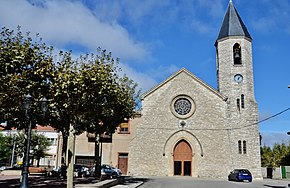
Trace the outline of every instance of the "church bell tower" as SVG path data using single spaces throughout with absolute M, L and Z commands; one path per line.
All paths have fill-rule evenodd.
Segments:
M 235 111 L 240 114 L 246 111 L 245 109 L 250 107 L 256 104 L 254 96 L 254 89 L 252 57 L 252 39 L 246 27 L 234 6 L 233 2 L 230 1 L 217 39 L 215 44 L 216 48 L 217 79 L 218 83 L 218 91 L 227 97 L 230 103 L 232 113 Z
M 218 80 L 218 91 L 222 94 L 227 97 L 226 127 L 228 128 L 229 141 L 231 149 L 230 153 L 231 157 L 231 168 L 246 168 L 250 170 L 255 178 L 261 178 L 261 164 L 259 148 L 260 146 L 259 142 L 258 115 L 258 110 L 254 95 L 253 67 L 252 60 L 252 38 L 236 9 L 232 1 L 230 0 L 218 37 L 215 44 L 216 48 L 217 82 Z

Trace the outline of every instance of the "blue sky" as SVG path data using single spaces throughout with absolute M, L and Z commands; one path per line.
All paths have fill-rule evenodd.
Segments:
M 220 29 L 229 0 L 141 0 L 16 0 L 0 0 L 0 26 L 15 29 L 17 25 L 21 26 L 23 31 L 29 31 L 33 33 L 40 33 L 47 44 L 52 45 L 57 49 L 72 50 L 75 57 L 84 53 L 96 52 L 97 47 L 111 51 L 115 57 L 121 58 L 121 67 L 128 76 L 137 82 L 144 92 L 183 67 L 189 70 L 210 85 L 216 88 L 217 83 L 216 78 L 215 49 L 214 44 Z M 290 83 L 289 73 L 290 69 L 289 57 L 290 53 L 290 0 L 275 1 L 271 0 L 233 0 L 234 4 L 253 38 L 253 58 L 255 89 L 255 94 L 259 107 L 260 120 L 275 114 L 290 107 L 290 91 L 287 87 Z M 263 143 L 271 145 L 275 142 L 288 142 L 290 137 L 285 134 L 290 130 L 290 110 L 283 114 L 260 124 L 260 130 L 263 136 Z

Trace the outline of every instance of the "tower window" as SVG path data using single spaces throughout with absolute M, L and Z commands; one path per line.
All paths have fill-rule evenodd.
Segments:
M 237 99 L 237 107 L 239 111 L 240 109 L 240 99 Z
M 243 141 L 239 140 L 238 143 L 238 153 L 241 154 L 247 154 L 247 150 L 246 141 L 245 140 Z
M 245 108 L 245 100 L 244 102 L 245 98 L 244 100 L 244 95 L 242 93 L 241 98 L 241 108 Z
M 244 139 L 243 144 L 243 154 L 246 154 L 247 152 L 246 141 Z
M 236 65 L 240 65 L 242 64 L 241 59 L 241 48 L 240 44 L 236 43 L 233 47 L 233 52 L 234 64 Z
M 240 139 L 238 142 L 238 150 L 239 154 L 242 154 L 242 143 Z

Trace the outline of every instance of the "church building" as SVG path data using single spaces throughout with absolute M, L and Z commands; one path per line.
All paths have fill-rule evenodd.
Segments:
M 236 9 L 230 0 L 219 34 L 215 43 L 216 51 L 216 67 L 218 88 L 215 89 L 184 68 L 175 73 L 145 93 L 141 96 L 142 102 L 141 120 L 136 127 L 135 136 L 129 143 L 128 170 L 128 175 L 176 176 L 209 177 L 226 179 L 232 170 L 242 168 L 249 169 L 255 179 L 262 178 L 261 169 L 260 148 L 258 123 L 258 109 L 254 94 L 254 89 L 252 55 L 252 38 Z

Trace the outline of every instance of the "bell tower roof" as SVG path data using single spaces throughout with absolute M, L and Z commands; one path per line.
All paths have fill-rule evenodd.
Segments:
M 217 40 L 230 36 L 244 36 L 250 39 L 252 39 L 246 27 L 238 13 L 233 4 L 232 0 L 230 0 L 229 3 L 226 14 L 225 14 L 221 29 L 220 30 Z

